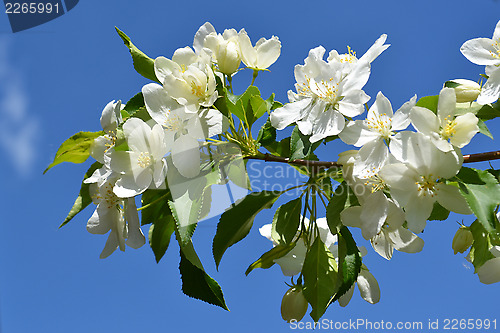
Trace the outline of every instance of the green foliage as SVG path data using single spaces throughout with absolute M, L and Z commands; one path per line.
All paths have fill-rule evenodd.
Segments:
M 489 130 L 487 126 L 483 120 L 479 119 L 478 122 L 479 132 L 487 136 L 492 139 L 493 139 L 493 136 Z
M 340 229 L 338 241 L 339 251 L 339 282 L 340 286 L 335 296 L 330 303 L 337 301 L 341 296 L 345 294 L 356 281 L 362 266 L 362 260 L 357 246 L 348 228 L 344 226 Z
M 471 261 L 475 268 L 475 273 L 477 273 L 478 269 L 487 261 L 494 258 L 493 254 L 489 251 L 492 245 L 492 236 L 496 239 L 498 244 L 498 232 L 494 231 L 491 233 L 486 230 L 483 225 L 476 220 L 470 227 L 473 237 L 473 243 L 469 254 Z
M 417 101 L 416 106 L 427 108 L 435 113 L 437 113 L 437 109 L 439 96 L 437 95 L 433 95 L 435 96 L 426 96 L 421 98 Z
M 224 298 L 221 288 L 217 282 L 206 273 L 197 255 L 191 242 L 189 241 L 186 245 L 181 247 L 180 254 L 181 258 L 179 268 L 182 281 L 182 290 L 186 295 L 220 307 L 229 311 Z
M 243 121 L 250 128 L 256 120 L 271 110 L 274 105 L 274 94 L 267 100 L 262 99 L 259 89 L 254 86 L 249 86 L 243 94 L 239 95 L 235 95 L 226 90 L 225 92 L 227 109 L 234 115 Z
M 213 256 L 218 268 L 223 255 L 228 248 L 240 241 L 247 236 L 252 226 L 255 217 L 262 209 L 270 208 L 277 199 L 283 192 L 276 192 L 264 191 L 251 193 L 244 198 L 221 215 L 213 241 Z
M 280 244 L 288 244 L 292 242 L 297 234 L 297 230 L 299 229 L 301 215 L 302 205 L 302 201 L 300 197 L 282 205 L 278 208 L 274 217 L 272 225 L 272 228 L 275 233 L 277 237 L 276 241 Z
M 332 234 L 336 234 L 338 230 L 342 225 L 341 221 L 340 214 L 346 207 L 359 205 L 358 201 L 356 197 L 350 188 L 348 184 L 344 181 L 337 187 L 333 195 L 328 204 L 326 212 L 327 223 Z
M 491 232 L 497 229 L 498 223 L 495 213 L 495 209 L 500 203 L 500 186 L 495 176 L 487 171 L 463 167 L 462 168 L 456 177 L 460 180 L 459 184 L 461 192 L 468 204 L 470 208 L 484 228 L 487 232 Z
M 290 152 L 291 150 L 290 158 L 291 160 L 300 159 L 316 159 L 314 155 L 312 154 L 315 149 L 321 144 L 321 140 L 314 143 L 311 143 L 309 140 L 310 136 L 303 135 L 299 130 L 297 125 L 292 132 L 290 142 Z
M 168 201 L 171 196 L 169 190 L 153 190 L 149 189 L 142 194 L 141 225 L 152 224 L 149 230 L 149 243 L 157 262 L 159 262 L 167 250 L 170 243 L 171 236 L 175 229 L 175 220 L 168 205 Z
M 490 120 L 495 118 L 500 117 L 500 103 L 496 102 L 498 103 L 484 105 L 477 111 L 476 115 L 479 119 L 484 120 Z
M 320 236 L 318 235 L 308 252 L 304 261 L 302 272 L 304 280 L 304 284 L 303 293 L 308 302 L 312 306 L 312 310 L 310 314 L 314 321 L 318 321 L 327 309 L 331 299 L 338 290 L 338 283 L 337 264 L 333 255 L 321 240 Z
M 266 122 L 260 129 L 257 139 L 257 142 L 262 146 L 269 150 L 266 146 L 273 145 L 276 141 L 276 130 L 271 124 L 270 120 L 268 118 Z
M 129 50 L 133 60 L 133 64 L 135 69 L 139 74 L 148 79 L 160 83 L 156 77 L 154 69 L 154 60 L 149 57 L 140 50 L 133 44 L 128 36 L 116 27 L 115 28 L 117 32 Z
M 82 163 L 86 161 L 90 155 L 90 148 L 95 138 L 105 134 L 102 130 L 98 132 L 81 132 L 77 133 L 66 140 L 60 146 L 52 163 L 44 170 L 44 174 L 50 169 L 55 166 L 63 162 Z
M 144 98 L 142 92 L 139 92 L 130 99 L 126 104 L 124 108 L 121 113 L 122 113 L 122 118 L 125 119 L 131 117 L 137 117 L 145 121 L 149 120 L 151 118 L 145 106 Z
M 436 201 L 434 204 L 431 214 L 428 219 L 430 221 L 443 221 L 447 219 L 450 213 L 447 209 L 443 207 Z
M 247 276 L 253 269 L 258 268 L 267 269 L 271 267 L 275 264 L 274 260 L 282 257 L 289 253 L 295 246 L 297 244 L 294 242 L 286 244 L 279 244 L 274 247 L 270 250 L 265 253 L 257 260 L 248 267 L 245 273 Z
M 59 227 L 60 228 L 67 224 L 70 220 L 89 205 L 92 201 L 92 199 L 89 192 L 89 188 L 90 184 L 87 184 L 82 181 L 82 182 L 79 194 L 74 203 L 70 211 L 67 216 L 63 222 Z M 94 172 L 96 170 L 102 167 L 102 164 L 98 162 L 94 162 L 90 168 L 89 168 L 84 177 L 84 180 L 90 177 Z

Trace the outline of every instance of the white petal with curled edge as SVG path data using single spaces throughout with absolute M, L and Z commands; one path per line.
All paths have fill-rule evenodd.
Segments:
M 491 284 L 495 283 L 500 282 L 500 257 L 496 257 L 487 261 L 479 268 L 477 272 L 480 282 L 487 284 Z
M 455 118 L 455 122 L 456 124 L 454 128 L 455 134 L 451 137 L 450 141 L 455 147 L 462 148 L 468 144 L 471 140 L 474 135 L 479 132 L 478 122 L 478 118 L 474 114 L 470 113 L 466 113 Z
M 206 22 L 199 28 L 195 35 L 193 43 L 193 47 L 196 53 L 200 54 L 204 46 L 205 37 L 211 33 L 216 33 L 216 31 L 212 24 L 208 22 Z
M 309 139 L 311 143 L 313 143 L 318 141 L 329 136 L 336 135 L 341 132 L 345 124 L 345 120 L 343 116 L 337 111 L 333 109 L 330 109 L 325 111 L 318 117 L 313 125 L 312 131 L 313 135 Z
M 392 257 L 394 248 L 392 243 L 389 238 L 387 240 L 386 230 L 382 230 L 380 233 L 371 239 L 371 243 L 374 250 L 385 259 L 390 260 Z
M 394 231 L 389 234 L 389 236 L 394 244 L 395 249 L 402 252 L 409 253 L 417 253 L 422 250 L 424 245 L 424 241 L 416 235 L 409 230 L 401 227 Z
M 387 38 L 387 34 L 382 34 L 374 43 L 365 53 L 359 60 L 360 61 L 365 61 L 369 63 L 370 63 L 375 60 L 378 56 L 390 46 L 390 44 L 384 44 Z
M 172 161 L 174 165 L 182 176 L 189 178 L 195 177 L 199 174 L 200 170 L 200 159 L 199 142 L 195 139 L 187 135 L 183 135 L 176 140 L 172 149 L 171 153 L 172 157 Z
M 409 200 L 405 207 L 405 214 L 407 223 L 409 229 L 415 233 L 421 233 L 424 229 L 426 225 L 427 220 L 431 214 L 435 200 L 435 198 L 431 198 L 429 195 L 417 197 L 416 195 L 413 200 Z
M 493 71 L 490 75 L 487 81 L 482 88 L 479 96 L 477 100 L 479 104 L 483 105 L 491 103 L 496 102 L 500 96 L 500 68 Z
M 493 56 L 496 52 L 492 39 L 486 38 L 475 38 L 477 39 L 468 40 L 462 45 L 460 50 L 465 57 L 470 61 L 476 64 L 481 65 L 494 65 L 499 63 L 500 61 Z
M 171 60 L 166 58 L 162 56 L 155 58 L 154 64 L 154 68 L 155 74 L 159 82 L 163 84 L 165 80 L 165 78 L 173 74 L 174 73 L 178 73 L 181 69 L 179 65 Z
M 445 124 L 447 118 L 455 116 L 456 110 L 456 96 L 454 88 L 443 88 L 439 95 L 437 111 L 437 115 L 440 121 L 441 125 Z
M 358 159 L 354 165 L 353 174 L 361 178 L 367 178 L 379 172 L 383 166 L 387 163 L 389 156 L 389 150 L 382 139 L 380 137 L 378 140 L 374 140 L 367 143 L 359 150 L 358 155 Z
M 440 183 L 436 185 L 437 191 L 437 199 L 438 203 L 448 210 L 461 214 L 468 215 L 472 213 L 465 199 L 461 194 L 458 187 L 446 184 Z
M 118 213 L 118 209 L 115 207 L 110 208 L 106 207 L 106 203 L 102 204 L 99 204 L 96 208 L 93 214 L 89 220 L 86 227 L 88 232 L 94 234 L 104 234 L 108 232 L 111 228 L 113 222 L 113 218 L 116 218 L 112 212 L 107 212 L 111 209 L 115 209 Z
M 105 246 L 100 255 L 100 259 L 104 259 L 106 258 L 114 252 L 119 246 L 119 242 L 117 233 L 113 230 L 112 229 L 105 244 Z
M 257 62 L 257 53 L 256 49 L 252 46 L 251 41 L 245 29 L 241 29 L 238 35 L 238 40 L 240 48 L 242 60 L 247 67 L 252 67 L 256 66 Z
M 418 131 L 424 134 L 428 135 L 432 132 L 438 132 L 440 124 L 438 119 L 436 115 L 432 111 L 425 108 L 417 106 L 411 109 L 410 118 L 413 125 Z
M 257 65 L 259 69 L 266 69 L 272 65 L 279 58 L 281 51 L 281 43 L 278 38 L 278 37 L 274 36 L 268 40 L 264 39 L 260 39 L 255 46 L 257 50 L 258 58 Z
M 146 171 L 139 173 L 135 175 L 130 173 L 122 175 L 117 181 L 112 191 L 119 197 L 124 198 L 128 198 L 133 197 L 142 193 L 150 186 L 152 179 L 151 170 L 146 170 Z
M 339 135 L 340 139 L 347 144 L 353 145 L 356 147 L 360 147 L 371 141 L 375 140 L 380 137 L 380 133 L 373 131 L 369 130 L 365 123 L 365 121 L 361 120 L 354 121 L 350 121 L 345 127 Z
M 347 292 L 338 299 L 338 302 L 341 307 L 346 307 L 350 301 L 353 295 L 355 287 L 355 283 L 354 283 Z
M 392 120 L 392 129 L 395 130 L 399 131 L 407 128 L 410 123 L 410 115 L 411 109 L 415 106 L 417 97 L 417 95 L 415 95 L 409 100 L 411 101 L 406 102 L 395 112 L 393 117 Z
M 128 119 L 123 126 L 123 130 L 126 137 L 129 148 L 134 151 L 145 152 L 149 151 L 149 146 L 147 142 L 150 134 L 151 134 L 151 128 L 142 120 L 138 118 L 133 117 Z
M 272 224 L 267 224 L 258 229 L 260 233 L 263 237 L 264 237 L 271 241 L 272 241 L 272 236 L 271 238 L 272 230 Z
M 270 114 L 271 125 L 276 129 L 281 130 L 293 123 L 302 118 L 305 112 L 305 109 L 310 107 L 312 100 L 311 98 L 306 98 L 304 99 L 286 104 L 282 107 L 275 110 Z
M 140 224 L 134 197 L 126 200 L 125 207 L 125 214 L 128 225 L 128 237 L 126 241 L 127 245 L 135 249 L 139 248 L 145 244 L 145 237 L 140 228 Z
M 166 124 L 169 115 L 171 111 L 180 108 L 180 106 L 175 100 L 170 97 L 166 91 L 162 86 L 155 83 L 151 83 L 143 86 L 142 91 L 146 108 L 150 116 L 159 124 L 163 126 Z
M 373 275 L 366 269 L 362 269 L 357 279 L 358 288 L 359 288 L 361 296 L 364 300 L 372 304 L 378 303 L 380 299 L 380 289 L 377 281 Z
M 199 116 L 205 137 L 208 138 L 213 136 L 224 132 L 228 129 L 229 125 L 228 118 L 223 115 L 220 111 L 213 109 L 205 109 L 200 112 Z

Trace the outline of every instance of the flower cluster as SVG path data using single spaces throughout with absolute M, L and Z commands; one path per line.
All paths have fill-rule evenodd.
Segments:
M 91 156 L 104 165 L 84 182 L 96 185 L 95 193 L 92 197 L 98 207 L 88 223 L 88 232 L 101 234 L 112 230 L 101 257 L 106 257 L 117 248 L 124 250 L 124 244 L 137 248 L 146 242 L 140 229 L 134 198 L 147 190 L 164 188 L 166 179 L 193 178 L 199 175 L 202 161 L 201 150 L 204 141 L 226 131 L 231 121 L 213 106 L 218 96 L 216 77 L 235 74 L 242 61 L 248 67 L 256 71 L 265 70 L 275 62 L 280 55 L 281 43 L 275 35 L 269 40 L 262 38 L 253 46 L 244 28 L 238 34 L 235 29 L 226 30 L 219 35 L 208 21 L 195 34 L 193 48 L 187 46 L 176 50 L 171 59 L 161 56 L 154 60 L 154 72 L 158 82 L 146 84 L 141 90 L 147 114 L 152 120 L 146 121 L 140 117 L 121 117 L 124 106 L 121 101 L 108 103 L 102 112 L 101 124 L 105 134 L 95 139 L 91 147 Z M 202 196 L 203 190 L 196 193 Z

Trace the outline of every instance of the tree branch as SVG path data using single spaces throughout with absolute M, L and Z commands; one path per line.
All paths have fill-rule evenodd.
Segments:
M 284 163 L 293 165 L 302 166 L 313 168 L 317 168 L 322 169 L 336 167 L 341 167 L 341 165 L 334 161 L 319 161 L 299 159 L 291 160 L 288 158 L 272 155 L 267 153 L 251 156 L 244 157 L 246 159 L 261 160 L 268 162 L 273 162 Z M 495 151 L 491 152 L 488 152 L 464 155 L 464 163 L 470 163 L 486 161 L 500 159 L 500 151 Z

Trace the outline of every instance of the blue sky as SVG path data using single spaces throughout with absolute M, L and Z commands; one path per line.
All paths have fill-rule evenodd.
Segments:
M 220 33 L 227 28 L 245 28 L 254 42 L 261 37 L 279 36 L 283 46 L 281 56 L 268 73 L 261 74 L 255 83 L 265 97 L 275 92 L 278 100 L 286 102 L 286 91 L 294 87 L 293 66 L 302 62 L 310 49 L 319 45 L 345 53 L 348 45 L 361 55 L 382 33 L 387 33 L 391 47 L 372 64 L 372 75 L 364 90 L 373 98 L 381 90 L 397 108 L 415 94 L 421 96 L 437 94 L 446 80 L 457 78 L 478 79 L 484 68 L 468 62 L 458 50 L 463 42 L 474 37 L 491 37 L 495 25 L 500 18 L 500 2 L 492 0 L 462 1 L 311 1 L 298 4 L 287 1 L 213 2 L 195 0 L 188 2 L 154 1 L 82 0 L 72 11 L 46 24 L 15 34 L 11 32 L 6 14 L 0 14 L 0 144 L 2 184 L 0 231 L 0 332 L 197 332 L 202 331 L 237 332 L 287 332 L 291 328 L 280 318 L 280 303 L 288 282 L 277 267 L 244 275 L 247 266 L 270 248 L 270 243 L 258 234 L 258 227 L 271 221 L 273 211 L 261 212 L 249 236 L 226 253 L 217 273 L 211 255 L 211 243 L 218 219 L 202 222 L 195 235 L 195 245 L 207 270 L 222 286 L 231 313 L 182 295 L 178 269 L 179 259 L 178 248 L 174 243 L 158 265 L 148 246 L 115 253 L 104 261 L 98 258 L 107 237 L 89 234 L 84 227 L 94 208 L 88 208 L 63 229 L 57 229 L 76 197 L 81 179 L 89 164 L 78 165 L 62 164 L 41 176 L 62 141 L 80 130 L 100 131 L 99 117 L 103 107 L 113 99 L 128 100 L 148 82 L 134 71 L 129 54 L 113 27 L 118 27 L 130 36 L 135 44 L 152 57 L 164 55 L 170 58 L 176 48 L 190 45 L 198 27 L 209 20 Z M 425 243 L 424 251 L 417 255 L 396 253 L 390 263 L 370 250 L 364 261 L 380 284 L 382 295 L 380 303 L 372 306 L 362 300 L 357 291 L 347 309 L 334 304 L 323 317 L 330 320 L 415 321 L 426 323 L 430 320 L 450 318 L 497 319 L 499 285 L 486 286 L 479 283 L 471 265 L 460 255 L 453 255 L 451 241 L 462 216 L 451 215 L 447 222 L 430 222 L 423 236 Z M 479 134 L 463 153 L 497 150 L 499 144 Z M 320 158 L 334 161 L 343 147 L 321 147 Z M 238 74 L 234 81 L 243 89 L 251 78 L 245 74 Z M 488 123 L 493 134 L 498 135 L 499 121 Z M 354 234 L 360 245 L 365 245 L 359 233 Z M 464 224 L 471 224 L 470 218 L 464 218 Z

